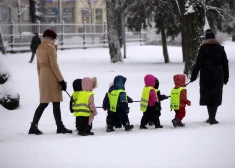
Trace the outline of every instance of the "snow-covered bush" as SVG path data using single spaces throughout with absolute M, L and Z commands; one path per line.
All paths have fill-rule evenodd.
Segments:
M 19 94 L 14 91 L 14 83 L 11 79 L 11 75 L 9 71 L 8 72 L 7 67 L 5 64 L 4 59 L 1 55 L 0 58 L 0 104 L 4 107 L 9 110 L 13 110 L 17 108 L 19 106 L 20 96 Z

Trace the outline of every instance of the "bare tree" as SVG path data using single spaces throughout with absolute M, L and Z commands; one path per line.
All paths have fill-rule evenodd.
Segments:
M 29 8 L 29 4 L 28 4 L 24 7 L 22 9 L 21 4 L 21 0 L 4 0 L 0 1 L 1 6 L 2 5 L 10 8 L 12 12 L 16 13 L 18 18 L 18 20 L 20 24 L 22 23 L 22 19 L 21 17 L 24 11 L 28 9 Z

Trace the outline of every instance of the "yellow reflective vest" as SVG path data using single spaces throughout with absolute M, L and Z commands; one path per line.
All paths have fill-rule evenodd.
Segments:
M 171 90 L 170 99 L 170 109 L 177 110 L 179 110 L 180 106 L 180 95 L 181 91 L 185 88 L 183 87 L 181 87 L 177 89 L 173 89 Z
M 85 117 L 89 117 L 91 112 L 91 111 L 88 105 L 89 105 L 88 103 L 90 96 L 94 95 L 94 93 L 90 91 L 81 91 L 77 92 L 74 92 L 72 96 L 74 101 L 76 102 L 76 105 L 73 101 L 72 103 L 73 115 L 76 117 L 82 116 Z
M 125 91 L 121 89 L 119 90 L 114 90 L 110 93 L 108 93 L 108 95 L 110 106 L 110 111 L 112 112 L 116 112 L 117 108 L 117 106 L 119 95 L 121 92 L 125 92 Z
M 149 86 L 150 87 L 145 87 L 143 88 L 141 100 L 140 105 L 140 109 L 142 112 L 146 112 L 148 105 L 148 103 L 150 92 L 152 89 L 155 90 L 153 87 Z

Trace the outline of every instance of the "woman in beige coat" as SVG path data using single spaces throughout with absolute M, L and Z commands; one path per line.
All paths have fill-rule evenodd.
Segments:
M 72 133 L 72 131 L 65 128 L 62 121 L 60 107 L 60 102 L 63 101 L 62 94 L 62 90 L 66 92 L 67 86 L 67 85 L 60 71 L 59 67 L 57 63 L 57 55 L 56 46 L 54 45 L 57 34 L 52 30 L 47 29 L 44 33 L 43 35 L 43 39 L 42 44 L 38 47 L 36 52 L 37 58 L 37 68 L 39 81 L 40 99 L 40 103 L 35 112 L 33 120 L 30 127 L 29 134 L 36 134 L 38 135 L 43 134 L 38 128 L 37 126 L 43 112 L 50 102 L 52 102 L 53 106 L 53 112 L 57 127 L 57 133 Z

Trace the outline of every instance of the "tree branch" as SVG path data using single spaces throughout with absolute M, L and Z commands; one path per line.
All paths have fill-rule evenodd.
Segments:
M 179 11 L 180 17 L 181 15 L 181 11 L 179 5 L 178 0 L 175 0 L 176 3 Z

